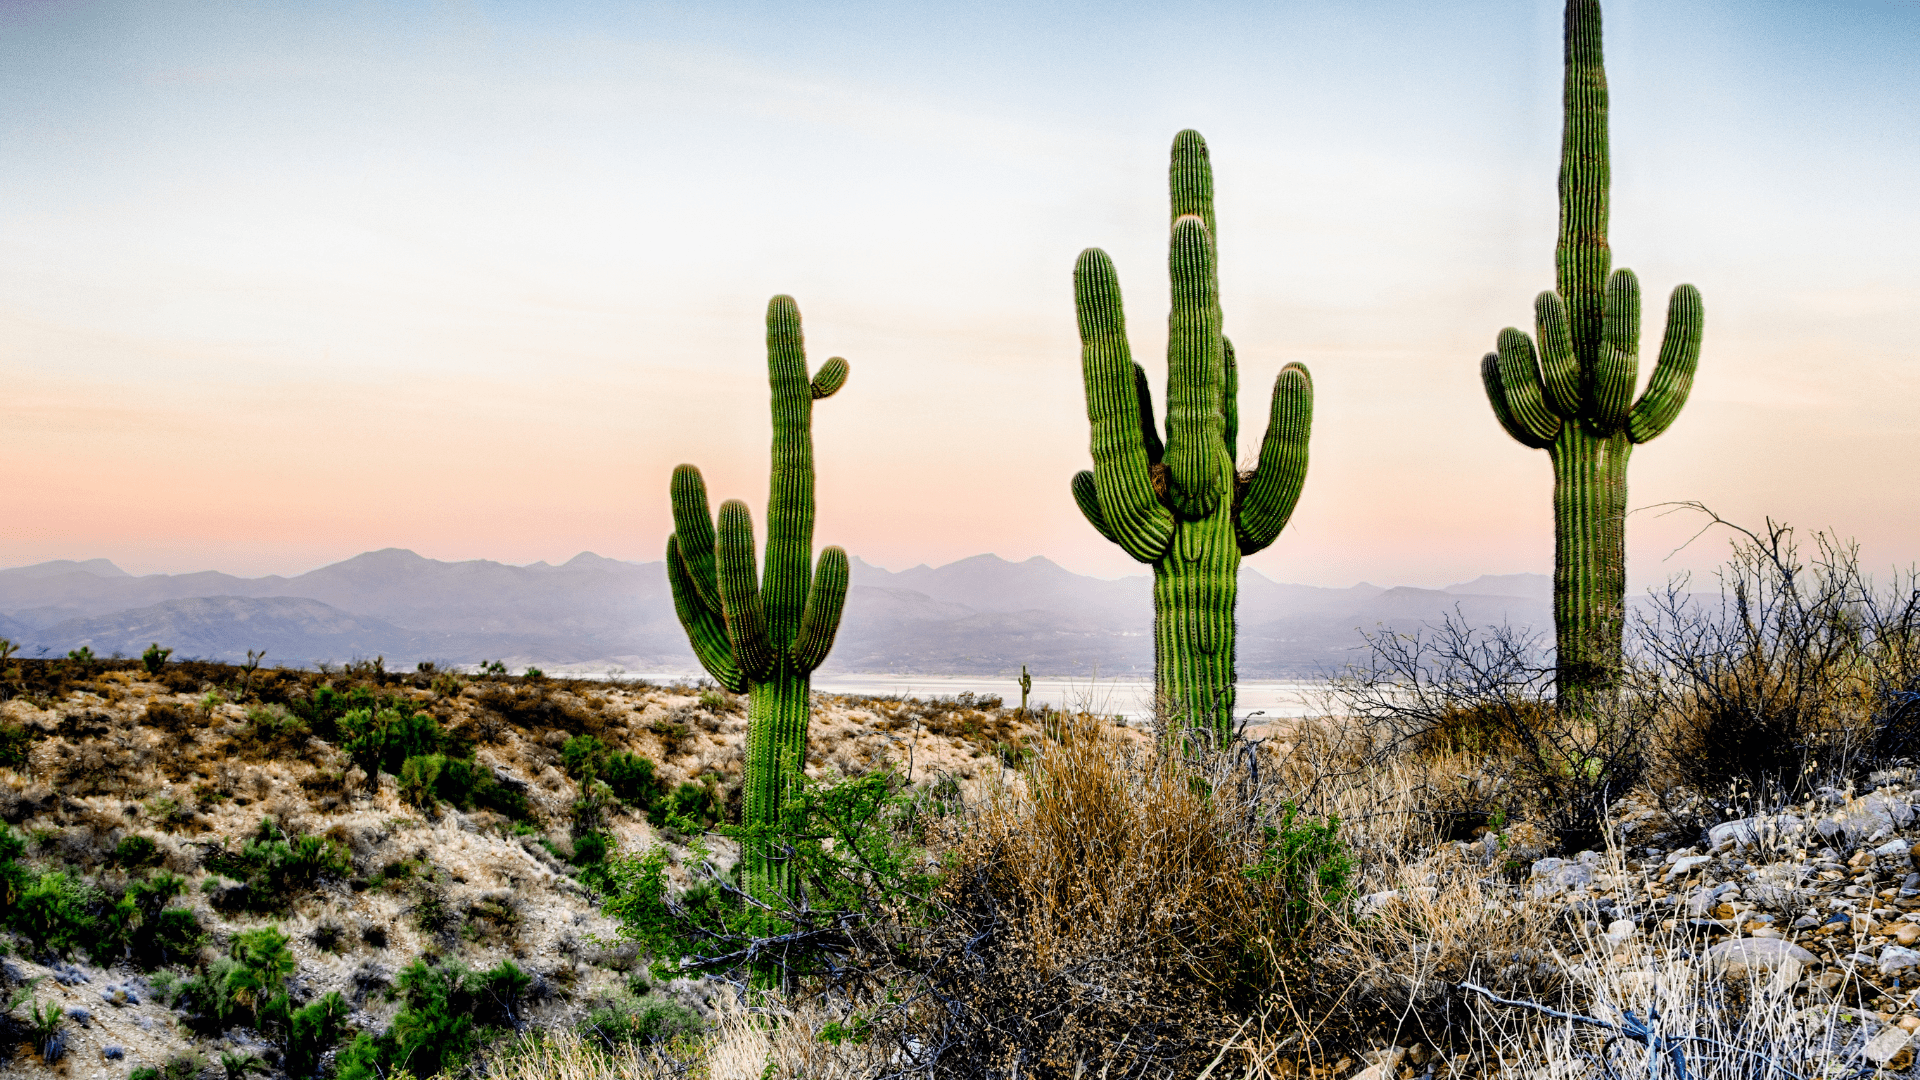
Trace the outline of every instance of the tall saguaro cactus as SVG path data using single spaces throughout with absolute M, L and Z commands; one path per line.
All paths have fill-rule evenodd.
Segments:
M 676 610 L 701 665 L 727 690 L 749 694 L 749 723 L 745 769 L 744 824 L 750 828 L 776 826 L 792 780 L 804 766 L 809 718 L 810 675 L 831 650 L 850 578 L 845 550 L 833 545 L 821 550 L 817 570 L 810 566 L 814 512 L 811 412 L 813 401 L 833 395 L 845 382 L 849 369 L 845 359 L 832 357 L 809 379 L 797 306 L 790 296 L 774 296 L 766 314 L 773 425 L 772 464 L 764 577 L 757 573 L 751 512 L 741 500 L 727 500 L 720 508 L 716 530 L 702 476 L 696 466 L 680 465 L 673 474 L 670 490 L 675 529 L 667 544 L 667 567 Z M 744 853 L 749 891 L 782 890 L 787 882 L 783 868 L 766 843 L 749 843 Z
M 1619 670 L 1625 602 L 1625 523 L 1627 463 L 1632 447 L 1662 434 L 1682 410 L 1691 387 L 1701 340 L 1703 313 L 1700 293 L 1690 284 L 1673 289 L 1655 372 L 1636 402 L 1640 301 L 1638 281 L 1629 269 L 1613 271 L 1607 238 L 1609 175 L 1606 90 L 1599 0 L 1568 0 L 1565 11 L 1564 127 L 1559 184 L 1559 234 L 1556 249 L 1556 290 L 1541 293 L 1534 303 L 1538 341 L 1509 326 L 1481 363 L 1486 393 L 1501 424 L 1518 443 L 1548 450 L 1554 469 L 1556 680 L 1559 697 L 1566 702 L 1613 686 Z
M 1230 733 L 1235 692 L 1235 607 L 1240 559 L 1271 544 L 1293 513 L 1307 469 L 1313 386 L 1305 366 L 1288 363 L 1278 375 L 1257 469 L 1237 472 L 1237 372 L 1232 344 L 1222 335 L 1212 175 L 1206 143 L 1189 129 L 1175 136 L 1170 167 L 1172 309 L 1169 321 L 1166 443 L 1158 433 L 1145 371 L 1131 359 L 1116 272 L 1106 252 L 1091 247 L 1080 255 L 1073 275 L 1095 469 L 1078 473 L 1071 482 L 1075 500 L 1094 528 L 1137 560 L 1154 568 L 1156 686 L 1163 701 L 1188 725 Z

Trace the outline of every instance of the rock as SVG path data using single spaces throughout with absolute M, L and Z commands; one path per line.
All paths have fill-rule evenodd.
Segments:
M 1880 1066 L 1886 1066 L 1907 1049 L 1912 1040 L 1912 1034 L 1896 1026 L 1889 1026 L 1869 1041 L 1863 1049 L 1862 1054 L 1869 1060 Z
M 109 1044 L 102 1048 L 103 1059 L 115 1061 L 124 1059 L 124 1049 L 120 1045 L 114 1044 Z
M 1703 959 L 1709 968 L 1720 973 L 1744 972 L 1749 969 L 1771 969 L 1780 965 L 1783 960 L 1791 959 L 1803 964 L 1818 963 L 1818 958 L 1812 953 L 1782 938 L 1736 938 L 1713 946 L 1704 952 Z
M 1875 964 L 1878 971 L 1882 974 L 1889 974 L 1920 965 L 1920 952 L 1898 945 L 1889 945 L 1883 948 Z
M 1896 838 L 1873 849 L 1872 854 L 1877 858 L 1906 858 L 1910 853 L 1910 846 L 1904 839 Z
M 1398 890 L 1385 890 L 1364 896 L 1357 902 L 1355 910 L 1357 915 L 1364 917 L 1377 914 L 1394 902 L 1400 899 L 1400 894 Z
M 1683 878 L 1700 869 L 1712 861 L 1711 856 L 1701 855 L 1683 857 L 1674 861 L 1668 871 L 1663 880 L 1669 882 L 1673 881 L 1678 878 Z
M 71 1007 L 65 1011 L 68 1018 L 83 1027 L 89 1027 L 92 1017 L 90 1011 L 81 1007 Z
M 1763 815 L 1735 820 L 1716 825 L 1708 831 L 1709 844 L 1716 847 L 1731 841 L 1737 849 L 1775 843 L 1796 837 L 1804 831 L 1804 822 L 1799 817 L 1783 814 L 1775 816 Z
M 1542 880 L 1536 881 L 1529 892 L 1536 899 L 1557 895 L 1561 893 L 1585 888 L 1593 882 L 1594 876 L 1592 869 L 1585 865 L 1555 859 L 1542 861 L 1562 864 L 1546 872 Z
M 1916 941 L 1920 941 L 1920 924 L 1908 922 L 1900 926 L 1894 935 L 1895 941 L 1902 946 L 1913 946 Z

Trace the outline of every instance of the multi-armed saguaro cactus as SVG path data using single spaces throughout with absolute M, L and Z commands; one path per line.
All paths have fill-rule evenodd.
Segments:
M 1075 291 L 1095 470 L 1078 472 L 1071 485 L 1077 504 L 1097 530 L 1154 571 L 1156 685 L 1163 702 L 1188 725 L 1230 733 L 1234 698 L 1234 613 L 1240 557 L 1268 547 L 1289 520 L 1307 470 L 1312 391 L 1308 370 L 1296 363 L 1281 369 L 1272 394 L 1271 414 L 1256 470 L 1237 473 L 1237 375 L 1232 345 L 1222 336 L 1212 176 L 1206 143 L 1191 129 L 1175 137 L 1170 168 L 1172 309 L 1169 322 L 1169 379 L 1165 445 L 1157 433 L 1146 375 L 1130 356 L 1116 272 L 1108 255 L 1095 247 L 1082 253 L 1075 268 Z
M 1565 12 L 1565 81 L 1556 290 L 1541 293 L 1534 304 L 1540 350 L 1524 332 L 1508 327 L 1481 365 L 1489 401 L 1505 430 L 1524 446 L 1549 450 L 1555 477 L 1557 691 L 1566 702 L 1614 685 L 1620 664 L 1625 595 L 1624 525 L 1628 460 L 1632 447 L 1662 434 L 1681 411 L 1690 390 L 1701 340 L 1702 304 L 1697 289 L 1682 283 L 1671 294 L 1663 343 L 1648 387 L 1635 402 L 1641 300 L 1637 279 L 1627 268 L 1609 273 L 1611 255 L 1607 239 L 1609 172 L 1607 105 L 1599 0 L 1568 0 Z
M 749 693 L 749 725 L 745 772 L 744 824 L 750 829 L 777 826 L 791 781 L 804 766 L 808 730 L 810 674 L 828 655 L 839 622 L 848 585 L 848 560 L 842 548 L 830 546 L 820 552 L 817 571 L 810 565 L 814 514 L 811 418 L 812 401 L 830 396 L 844 384 L 849 370 L 845 359 L 832 357 L 809 379 L 797 306 L 790 296 L 773 297 L 766 318 L 773 425 L 772 462 L 764 584 L 758 580 L 751 513 L 743 501 L 729 500 L 720 507 L 717 535 L 701 473 L 692 465 L 679 465 L 670 483 L 675 532 L 667 542 L 667 568 L 678 615 L 702 666 L 728 691 Z M 769 843 L 750 841 L 744 854 L 748 887 L 757 892 L 785 889 L 783 867 Z

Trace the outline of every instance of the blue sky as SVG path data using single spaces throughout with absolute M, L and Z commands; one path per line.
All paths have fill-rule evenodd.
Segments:
M 798 297 L 814 358 L 849 357 L 849 388 L 818 409 L 819 538 L 894 568 L 990 551 L 1111 575 L 1135 569 L 1079 520 L 1065 483 L 1088 459 L 1068 275 L 1081 247 L 1104 246 L 1118 262 L 1138 354 L 1157 370 L 1165 332 L 1165 149 L 1182 126 L 1203 131 L 1216 161 L 1226 323 L 1244 361 L 1242 412 L 1255 416 L 1281 363 L 1308 362 L 1318 389 L 1312 472 L 1293 527 L 1251 565 L 1280 581 L 1435 583 L 1552 565 L 1546 457 L 1507 441 L 1481 398 L 1476 359 L 1551 281 L 1561 68 L 1558 4 L 1277 3 L 1164 5 L 122 4 L 0 3 L 0 374 L 12 391 L 0 443 L 15 480 L 1 487 L 0 564 L 105 554 L 133 570 L 295 572 L 373 547 L 404 545 L 438 558 L 658 557 L 668 528 L 665 479 L 678 461 L 702 464 L 717 495 L 764 502 L 767 419 L 760 318 L 772 293 Z M 1914 476 L 1920 427 L 1920 155 L 1919 3 L 1615 3 L 1607 4 L 1615 262 L 1639 271 L 1650 309 L 1681 280 L 1706 295 L 1706 344 L 1693 400 L 1670 432 L 1634 454 L 1632 504 L 1696 498 L 1743 522 L 1769 515 L 1858 537 L 1876 564 L 1920 560 Z M 1717 562 L 1716 540 L 1666 557 L 1693 529 L 1643 511 L 1630 528 L 1636 583 Z

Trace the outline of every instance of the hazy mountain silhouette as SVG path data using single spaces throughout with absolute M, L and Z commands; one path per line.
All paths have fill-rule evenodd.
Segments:
M 0 635 L 23 645 L 23 655 L 60 654 L 84 644 L 98 655 L 137 655 L 152 640 L 176 649 L 175 655 L 240 660 L 248 649 L 268 649 L 269 663 L 302 664 L 384 656 L 393 665 L 502 659 L 514 664 L 600 664 L 636 670 L 698 670 L 673 611 L 663 563 L 628 563 L 583 553 L 561 565 L 431 560 L 404 549 L 383 549 L 299 575 L 244 578 L 217 572 L 132 576 L 105 559 L 51 562 L 0 571 Z M 853 558 L 849 598 L 838 640 L 822 672 L 1000 674 L 1026 666 L 1040 675 L 1145 674 L 1152 669 L 1151 588 L 1146 575 L 1110 580 L 1076 575 L 1040 556 L 1016 563 L 986 554 L 935 568 L 923 565 L 895 573 Z M 1238 663 L 1245 677 L 1312 676 L 1353 662 L 1362 629 L 1414 630 L 1453 614 L 1477 625 L 1501 623 L 1550 628 L 1550 579 L 1542 575 L 1488 576 L 1440 590 L 1361 585 L 1340 589 L 1276 583 L 1247 569 L 1241 573 Z

